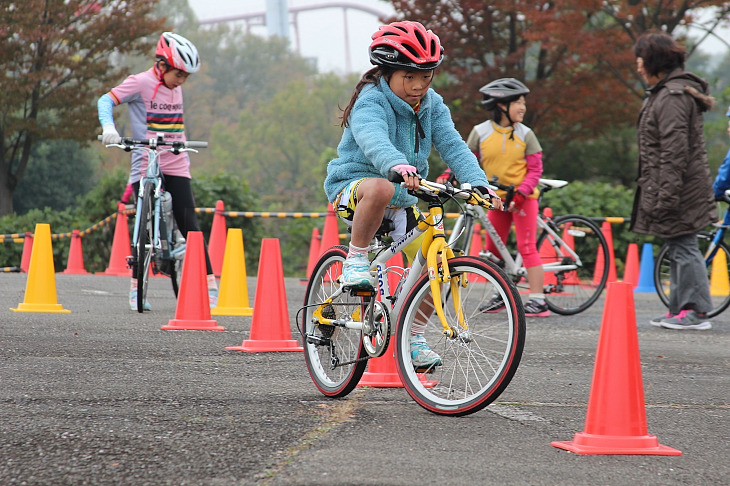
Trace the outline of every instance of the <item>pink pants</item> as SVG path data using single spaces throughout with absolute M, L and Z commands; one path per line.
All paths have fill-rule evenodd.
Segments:
M 538 200 L 534 198 L 527 198 L 523 203 L 521 208 L 517 212 L 495 211 L 489 211 L 489 219 L 500 236 L 503 242 L 506 242 L 512 222 L 514 221 L 518 252 L 522 255 L 524 265 L 527 268 L 542 265 L 542 262 L 537 251 L 536 241 L 538 206 Z M 487 240 L 486 249 L 499 257 L 496 247 L 489 238 Z

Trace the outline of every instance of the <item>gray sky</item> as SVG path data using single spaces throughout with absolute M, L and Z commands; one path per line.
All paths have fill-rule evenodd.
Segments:
M 332 71 L 342 74 L 348 71 L 346 52 L 345 25 L 343 10 L 339 8 L 328 8 L 298 14 L 299 30 L 299 52 L 306 57 L 316 57 L 320 71 Z M 367 48 L 372 33 L 376 31 L 380 23 L 377 18 L 368 13 L 347 9 L 350 72 L 361 73 L 371 68 L 367 55 Z M 188 0 L 189 4 L 200 20 L 224 17 L 239 14 L 266 12 L 266 0 Z M 390 2 L 379 0 L 341 0 L 341 2 L 362 5 L 391 15 L 394 11 Z M 714 56 L 724 55 L 728 50 L 727 46 L 715 38 L 709 37 L 701 46 L 701 50 Z M 329 4 L 336 0 L 288 0 L 289 7 L 296 7 Z M 250 31 L 263 35 L 267 35 L 266 27 L 256 26 Z M 291 28 L 290 33 L 293 48 L 297 47 L 297 33 Z M 730 29 L 721 29 L 716 32 L 726 39 L 730 39 Z M 697 28 L 689 32 L 694 37 L 699 37 L 702 33 Z
M 342 8 L 329 8 L 298 13 L 300 52 L 304 57 L 317 57 L 319 71 L 332 71 L 342 74 L 347 72 L 345 49 L 345 22 Z M 371 34 L 376 31 L 380 23 L 374 15 L 356 10 L 347 9 L 347 20 L 351 72 L 362 73 L 371 67 L 367 54 Z M 266 12 L 266 0 L 188 0 L 189 5 L 195 12 L 199 20 L 218 18 L 239 14 Z M 378 0 L 340 0 L 344 3 L 356 4 L 381 11 L 389 15 L 394 12 L 391 3 Z M 289 7 L 331 4 L 334 0 L 288 0 Z M 254 26 L 250 32 L 267 35 L 266 27 Z M 293 47 L 296 48 L 296 34 L 293 28 L 290 32 Z

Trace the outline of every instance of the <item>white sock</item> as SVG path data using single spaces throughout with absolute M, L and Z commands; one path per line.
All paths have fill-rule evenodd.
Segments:
M 355 246 L 351 243 L 349 245 L 349 249 L 347 257 L 348 259 L 357 256 L 367 256 L 368 249 L 367 247 L 363 248 L 362 248 Z
M 529 295 L 529 299 L 533 299 L 538 301 L 541 303 L 543 303 L 545 301 L 545 297 L 544 293 L 530 293 Z
M 208 275 L 207 276 L 207 283 L 208 289 L 218 289 L 215 276 L 216 275 L 210 274 Z

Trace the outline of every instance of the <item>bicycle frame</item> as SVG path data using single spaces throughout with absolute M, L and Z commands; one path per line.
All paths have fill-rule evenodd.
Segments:
M 469 205 L 464 213 L 458 217 L 449 240 L 449 245 L 454 245 L 469 224 L 473 225 L 473 219 L 478 220 L 485 230 L 488 237 L 496 247 L 503 264 L 504 271 L 509 275 L 517 277 L 527 277 L 527 270 L 522 264 L 522 256 L 518 253 L 514 258 L 488 218 L 482 207 Z M 550 244 L 555 249 L 559 261 L 543 263 L 544 272 L 555 272 L 575 270 L 581 263 L 580 257 L 576 253 L 550 226 L 542 214 L 537 219 L 537 234 L 542 230 L 547 232 Z M 576 264 L 562 264 L 563 256 L 569 256 L 576 260 Z M 468 223 L 465 218 L 473 218 Z M 485 255 L 488 259 L 491 255 Z
M 719 242 L 723 241 L 727 230 L 730 226 L 730 208 L 726 209 L 722 223 L 716 225 L 717 229 L 713 236 L 712 241 L 705 255 L 705 261 L 707 266 L 711 265 L 716 255 L 719 248 Z
M 445 261 L 456 256 L 445 239 L 444 217 L 443 210 L 439 203 L 429 204 L 429 211 L 417 225 L 398 240 L 387 246 L 379 246 L 379 240 L 371 250 L 377 255 L 372 259 L 370 269 L 375 271 L 378 284 L 376 290 L 383 302 L 387 301 L 391 302 L 391 316 L 399 316 L 404 299 L 399 297 L 405 297 L 416 282 L 424 270 L 428 269 L 435 310 L 444 329 L 444 335 L 451 337 L 458 335 L 459 330 L 451 327 L 446 320 L 442 306 L 441 285 L 448 282 L 451 286 L 452 298 L 460 327 L 466 329 L 465 319 L 460 306 L 459 291 L 459 282 L 451 278 L 448 265 L 438 265 L 439 260 Z M 410 269 L 387 268 L 387 263 L 393 256 L 397 255 L 424 233 L 425 235 Z M 365 325 L 365 320 L 343 322 L 336 319 L 328 319 L 322 315 L 323 309 L 347 290 L 340 286 L 334 293 L 313 312 L 322 324 L 342 325 L 348 328 L 362 331 Z M 403 271 L 397 288 L 392 290 L 388 286 L 387 272 Z
M 160 226 L 166 224 L 161 208 L 162 179 L 158 161 L 158 155 L 157 151 L 149 148 L 144 148 L 148 155 L 148 164 L 146 174 L 140 181 L 136 210 L 137 215 L 141 214 L 145 188 L 147 182 L 152 182 L 154 185 L 154 192 L 153 196 L 154 208 L 153 245 L 155 249 L 161 249 L 163 253 L 163 258 L 170 258 L 169 248 L 166 243 L 163 247 Z M 135 218 L 135 222 L 132 242 L 132 246 L 136 248 L 139 237 L 139 218 Z M 167 237 L 163 239 L 167 243 Z M 166 226 L 163 230 L 166 230 Z

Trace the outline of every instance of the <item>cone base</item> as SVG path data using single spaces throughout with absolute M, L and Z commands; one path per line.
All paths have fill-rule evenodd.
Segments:
M 303 352 L 303 349 L 296 340 L 244 340 L 241 346 L 231 347 L 226 347 L 225 349 L 230 350 L 248 352 L 269 352 L 288 351 Z
M 635 293 L 655 293 L 656 291 L 654 287 L 642 287 L 638 286 L 640 287 L 635 287 L 633 291 Z
M 119 270 L 107 269 L 106 271 L 102 272 L 96 272 L 95 275 L 110 276 L 115 276 L 132 277 L 132 273 L 131 270 Z
M 168 325 L 160 327 L 163 330 L 201 330 L 224 331 L 224 327 L 217 325 L 217 321 L 213 320 L 193 320 L 173 319 L 168 322 Z
M 211 309 L 211 315 L 236 316 L 253 316 L 253 308 L 247 307 L 225 307 L 217 306 Z
M 76 270 L 71 270 L 67 269 L 60 273 L 67 274 L 80 274 L 87 275 L 90 273 L 85 270 L 80 270 L 82 269 Z
M 656 436 L 652 435 L 636 436 L 614 436 L 590 434 L 582 432 L 575 434 L 573 441 L 552 441 L 551 445 L 577 454 L 588 455 L 670 455 L 677 456 L 683 454 L 679 450 L 659 444 Z
M 398 374 L 397 373 L 377 372 L 365 372 L 361 378 L 357 386 L 386 387 L 402 387 L 404 386 Z
M 15 312 L 25 312 L 48 313 L 71 313 L 71 311 L 63 308 L 61 304 L 49 304 L 27 303 L 20 303 L 17 308 L 11 308 L 9 309 Z

